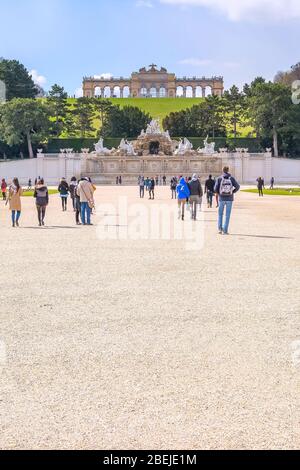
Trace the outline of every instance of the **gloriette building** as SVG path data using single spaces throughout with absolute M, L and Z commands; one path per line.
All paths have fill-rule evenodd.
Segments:
M 189 97 L 205 97 L 210 90 L 212 95 L 222 96 L 224 89 L 224 81 L 222 76 L 215 76 L 210 78 L 194 76 L 190 78 L 186 77 L 179 78 L 173 73 L 168 73 L 166 68 L 157 69 L 157 65 L 151 64 L 149 69 L 142 68 L 137 72 L 132 73 L 130 78 L 123 77 L 106 79 L 104 78 L 84 77 L 83 82 L 83 93 L 85 97 L 92 97 L 96 96 L 107 97 L 152 97 L 168 97 L 173 98 L 178 96 Z

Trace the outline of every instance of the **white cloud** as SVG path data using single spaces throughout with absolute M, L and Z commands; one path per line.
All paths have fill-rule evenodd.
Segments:
M 42 76 L 44 75 L 39 75 L 37 71 L 34 69 L 29 72 L 35 84 L 41 86 L 42 88 L 46 85 L 47 81 L 46 77 Z
M 225 15 L 232 21 L 249 20 L 260 20 L 264 21 L 275 20 L 281 20 L 300 19 L 300 4 L 299 0 L 160 0 L 161 3 L 183 6 L 193 6 L 206 7 Z
M 94 75 L 94 78 L 97 79 L 102 79 L 109 80 L 114 76 L 110 73 L 104 73 L 100 75 Z
M 82 87 L 80 87 L 76 89 L 74 95 L 75 93 L 75 97 L 78 98 L 83 97 L 83 91 Z
M 212 64 L 212 60 L 208 59 L 207 59 L 188 58 L 180 61 L 179 63 L 185 65 L 189 65 L 198 67 L 199 66 L 207 66 Z
M 154 8 L 153 7 L 153 3 L 149 0 L 137 0 L 136 5 L 138 7 Z

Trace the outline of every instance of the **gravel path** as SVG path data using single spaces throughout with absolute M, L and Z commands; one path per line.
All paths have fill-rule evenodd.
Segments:
M 205 242 L 202 251 L 188 251 L 184 241 L 128 240 L 98 240 L 96 227 L 75 227 L 72 212 L 62 213 L 58 196 L 52 196 L 45 230 L 37 227 L 33 199 L 25 199 L 21 229 L 10 229 L 8 212 L 1 202 L 1 260 L 2 264 L 0 354 L 0 447 L 7 449 L 252 449 L 294 449 L 300 446 L 299 403 L 300 358 L 297 368 L 297 350 L 292 357 L 292 343 L 300 338 L 300 268 L 300 198 L 269 197 L 259 200 L 255 195 L 239 193 L 234 210 L 230 237 L 218 236 L 216 229 L 216 211 L 205 209 L 204 220 Z M 116 201 L 118 196 L 127 195 L 130 202 L 139 202 L 136 188 L 105 188 L 97 190 L 97 203 Z M 168 189 L 160 188 L 158 194 L 159 201 L 172 205 Z

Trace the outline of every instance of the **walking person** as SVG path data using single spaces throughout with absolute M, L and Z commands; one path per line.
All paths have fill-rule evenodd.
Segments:
M 223 170 L 223 175 L 218 178 L 215 185 L 215 192 L 219 197 L 219 211 L 218 224 L 219 234 L 229 235 L 228 233 L 231 216 L 234 198 L 234 194 L 238 192 L 241 187 L 235 179 L 229 172 L 229 168 L 226 166 Z M 223 223 L 224 215 L 225 208 L 226 210 L 226 214 L 225 223 Z
M 38 216 L 38 220 L 39 224 L 40 227 L 45 225 L 45 219 L 46 209 L 49 203 L 49 194 L 47 186 L 44 184 L 44 180 L 42 178 L 37 184 L 35 188 L 34 195 L 35 200 L 36 198 L 36 204 Z
M 155 179 L 153 178 L 151 178 L 149 186 L 149 199 L 152 200 L 150 199 L 154 200 L 155 198 L 155 185 L 156 187 Z
M 184 221 L 185 213 L 185 209 L 186 201 L 189 199 L 190 195 L 190 191 L 187 183 L 184 177 L 183 178 L 182 176 L 176 189 L 177 193 L 178 205 L 178 219 L 182 218 L 182 221 Z
M 148 178 L 147 176 L 145 183 L 145 187 L 147 192 L 149 192 L 150 182 L 149 176 Z
M 122 177 L 121 175 L 119 178 L 119 185 L 122 185 L 123 182 Z
M 7 197 L 7 184 L 5 179 L 2 179 L 1 188 L 2 195 L 3 201 L 6 201 Z
M 19 227 L 19 222 L 22 208 L 21 207 L 21 199 L 23 192 L 23 190 L 20 185 L 19 182 L 18 178 L 14 178 L 12 184 L 9 189 L 9 193 L 8 197 L 9 205 L 12 215 L 12 226 L 15 227 Z
M 207 196 L 207 200 L 208 208 L 212 208 L 213 204 L 214 190 L 215 185 L 215 181 L 212 177 L 212 175 L 209 175 L 209 177 L 206 181 L 205 186 L 205 193 Z
M 167 184 L 167 178 L 164 174 L 163 179 L 163 186 L 166 186 Z
M 270 186 L 270 190 L 274 190 L 275 180 L 273 176 L 271 179 Z
M 77 194 L 80 198 L 81 210 L 81 220 L 83 225 L 93 225 L 91 222 L 91 213 L 94 206 L 94 191 L 93 186 L 90 182 L 88 178 L 84 178 L 78 183 Z
M 65 178 L 62 178 L 60 184 L 58 188 L 58 191 L 60 194 L 61 199 L 62 203 L 62 209 L 63 211 L 67 211 L 67 204 L 68 196 L 70 191 L 69 186 Z
M 145 181 L 144 177 L 140 177 L 139 182 L 140 198 L 144 198 L 145 192 Z
M 190 193 L 190 198 L 189 198 L 191 206 L 191 219 L 196 221 L 197 219 L 197 205 L 200 205 L 200 210 L 201 210 L 203 191 L 202 186 L 198 177 L 195 173 L 191 180 L 188 184 L 188 186 Z
M 263 191 L 264 187 L 264 179 L 260 177 L 257 180 L 257 185 L 259 196 L 259 197 L 263 197 L 264 195 Z
M 69 188 L 70 192 L 70 194 L 72 201 L 73 209 L 75 213 L 76 211 L 76 197 L 77 183 L 77 179 L 76 177 L 72 177 Z
M 81 206 L 80 197 L 77 190 L 78 190 L 79 181 L 77 181 L 75 191 L 75 217 L 76 225 L 82 225 L 81 222 Z
M 173 178 L 172 178 L 170 186 L 171 191 L 172 195 L 172 199 L 177 199 L 177 190 L 176 192 L 177 185 L 177 181 L 175 177 Z

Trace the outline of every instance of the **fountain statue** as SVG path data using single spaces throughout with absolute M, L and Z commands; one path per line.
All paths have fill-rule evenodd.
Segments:
M 199 147 L 198 150 L 197 150 L 199 154 L 204 154 L 213 155 L 215 152 L 215 143 L 208 143 L 208 137 L 209 139 L 208 135 L 204 141 L 204 147 L 203 149 Z
M 157 119 L 155 119 L 151 121 L 150 124 L 148 124 L 146 132 L 147 135 L 162 135 L 162 132 L 160 127 L 159 120 Z
M 119 150 L 130 156 L 136 156 L 137 154 L 135 153 L 134 146 L 129 142 L 123 138 L 121 141 L 121 142 L 118 149 Z
M 94 144 L 95 149 L 95 153 L 99 155 L 110 155 L 112 151 L 104 147 L 104 138 L 103 140 L 102 136 L 96 144 Z
M 193 145 L 186 137 L 183 141 L 181 138 L 178 147 L 179 148 L 175 151 L 175 155 L 179 155 L 183 156 L 193 151 Z

